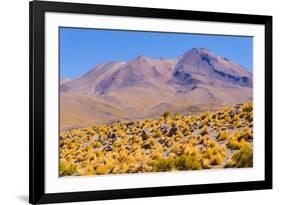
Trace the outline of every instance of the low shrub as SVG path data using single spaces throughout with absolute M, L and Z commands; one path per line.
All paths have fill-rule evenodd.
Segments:
M 165 119 L 169 116 L 171 116 L 171 112 L 169 111 L 165 111 L 167 112 L 164 112 L 162 116 L 163 116 L 164 120 Z
M 218 153 L 212 157 L 211 160 L 211 165 L 219 165 L 223 163 L 224 161 L 224 160 L 223 156 L 219 153 Z
M 65 161 L 67 160 L 61 159 L 60 162 L 60 176 L 65 176 L 74 175 L 76 172 L 76 166 L 70 162 Z
M 241 145 L 241 146 L 240 150 L 237 151 L 233 154 L 232 159 L 235 163 L 235 167 L 239 168 L 248 167 L 253 167 L 253 150 L 250 144 L 246 142 Z
M 202 161 L 195 156 L 191 156 L 184 155 L 177 157 L 175 160 L 175 166 L 177 170 L 199 170 L 203 169 L 201 162 Z
M 204 159 L 201 159 L 201 163 L 203 168 L 205 169 L 209 169 L 213 166 L 210 165 L 210 160 L 206 158 L 202 158 Z
M 200 133 L 202 136 L 208 134 L 208 127 L 206 126 L 204 126 L 201 131 Z
M 220 130 L 217 137 L 218 141 L 222 141 L 227 140 L 230 136 L 231 135 L 230 132 L 226 132 L 225 130 L 225 132 L 221 131 Z
M 153 170 L 157 172 L 161 172 L 175 170 L 199 170 L 203 169 L 201 161 L 198 157 L 194 156 L 184 155 L 183 155 L 176 157 L 162 158 L 155 161 L 153 167 L 154 165 L 154 169 Z
M 172 170 L 174 167 L 174 161 L 172 159 L 168 158 L 163 158 L 156 160 L 154 164 L 153 165 L 154 171 L 159 172 L 163 172 Z

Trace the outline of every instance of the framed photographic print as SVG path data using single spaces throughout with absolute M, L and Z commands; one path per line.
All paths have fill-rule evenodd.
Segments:
M 174 195 L 266 189 L 272 188 L 272 16 L 267 16 L 146 8 L 68 3 L 32 1 L 30 5 L 30 204 L 43 203 L 66 202 Z

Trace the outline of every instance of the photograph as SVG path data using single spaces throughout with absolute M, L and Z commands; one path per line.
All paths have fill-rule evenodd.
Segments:
M 118 174 L 129 174 L 161 172 L 194 171 L 211 169 L 244 168 L 253 168 L 253 36 L 245 36 L 183 33 L 101 29 L 89 28 L 59 27 L 59 168 L 59 177 L 76 176 L 88 176 Z
M 35 204 L 57 203 L 168 196 L 273 189 L 272 114 L 272 19 L 271 15 L 243 13 L 231 13 L 223 9 L 219 12 L 208 10 L 191 10 L 181 7 L 174 9 L 148 6 L 143 7 L 66 2 L 30 1 L 29 6 L 29 163 L 29 203 Z

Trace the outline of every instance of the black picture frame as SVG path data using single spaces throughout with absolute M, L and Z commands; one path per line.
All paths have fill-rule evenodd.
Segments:
M 253 15 L 194 11 L 147 8 L 128 7 L 120 6 L 111 6 L 87 4 L 37 1 L 33 1 L 29 3 L 30 21 L 30 57 L 30 71 L 29 75 L 30 79 L 30 100 L 29 115 L 30 129 L 29 127 L 30 137 L 29 150 L 30 154 L 29 175 L 29 203 L 34 204 L 98 200 L 130 198 L 175 195 L 223 192 L 251 190 L 272 189 L 272 16 Z M 229 183 L 207 184 L 146 188 L 125 189 L 117 190 L 72 192 L 70 193 L 45 193 L 45 172 L 44 157 L 45 149 L 44 145 L 45 121 L 45 83 L 44 60 L 45 19 L 44 15 L 48 12 L 77 13 L 84 14 L 92 14 L 118 16 L 144 17 L 168 19 L 196 20 L 200 21 L 236 23 L 253 24 L 259 24 L 265 26 L 265 108 L 265 181 L 254 181 Z

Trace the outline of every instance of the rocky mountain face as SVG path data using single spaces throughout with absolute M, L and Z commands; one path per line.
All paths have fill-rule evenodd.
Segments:
M 174 69 L 173 76 L 180 82 L 187 85 L 191 83 L 195 83 L 196 84 L 200 83 L 209 85 L 212 82 L 217 81 L 215 82 L 222 85 L 225 84 L 233 84 L 243 86 L 252 87 L 252 74 L 240 65 L 236 64 L 225 58 L 217 56 L 206 49 L 202 48 L 203 49 L 192 49 L 184 54 L 179 61 Z
M 68 80 L 60 84 L 61 106 L 61 124 L 62 128 L 86 126 L 97 123 L 108 123 L 112 121 L 126 119 L 140 119 L 158 116 L 167 110 L 174 112 L 188 113 L 192 110 L 207 110 L 230 104 L 244 102 L 252 100 L 252 91 L 253 79 L 252 74 L 243 67 L 226 58 L 218 56 L 207 49 L 203 48 L 195 48 L 186 52 L 180 57 L 176 59 L 154 59 L 144 56 L 140 56 L 128 62 L 118 62 L 114 61 L 104 64 L 99 64 L 83 76 L 73 80 Z M 69 114 L 75 110 L 75 115 Z

